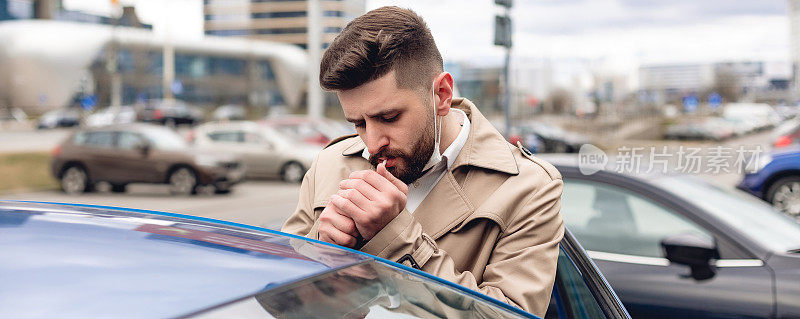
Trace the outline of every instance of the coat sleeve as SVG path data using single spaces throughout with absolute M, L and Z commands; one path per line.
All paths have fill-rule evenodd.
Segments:
M 403 211 L 360 250 L 384 258 L 395 261 L 407 254 L 411 255 L 419 265 L 423 271 L 480 292 L 499 300 L 503 301 L 539 316 L 544 316 L 550 300 L 550 295 L 555 278 L 558 253 L 558 245 L 563 236 L 564 228 L 560 213 L 560 199 L 563 187 L 562 179 L 553 179 L 517 207 L 517 211 L 495 246 L 480 283 L 470 271 L 457 271 L 453 260 L 446 251 L 439 249 L 434 241 L 422 231 L 422 227 L 407 210 Z
M 282 226 L 281 231 L 292 234 L 309 238 L 318 239 L 316 222 L 316 218 L 314 210 L 314 205 L 315 177 L 318 158 L 314 160 L 311 167 L 306 173 L 302 181 L 298 203 L 297 207 L 294 212 Z

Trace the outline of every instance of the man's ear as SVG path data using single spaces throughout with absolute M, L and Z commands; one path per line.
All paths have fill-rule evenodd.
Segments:
M 444 116 L 448 114 L 450 109 L 453 96 L 454 83 L 452 75 L 447 72 L 443 72 L 436 76 L 433 83 L 435 100 L 437 111 L 437 115 Z

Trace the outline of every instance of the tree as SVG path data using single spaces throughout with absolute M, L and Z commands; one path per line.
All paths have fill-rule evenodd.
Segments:
M 742 95 L 741 84 L 741 76 L 731 69 L 726 67 L 716 68 L 714 75 L 714 83 L 711 90 L 721 95 L 724 101 L 731 102 L 737 102 Z
M 574 100 L 572 95 L 570 91 L 564 88 L 558 87 L 551 90 L 548 95 L 545 103 L 546 109 L 555 114 L 561 114 L 571 112 L 574 104 Z

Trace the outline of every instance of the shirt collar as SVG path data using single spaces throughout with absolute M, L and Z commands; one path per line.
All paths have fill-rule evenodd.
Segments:
M 461 150 L 465 144 L 469 135 L 470 129 L 470 122 L 465 112 L 459 109 L 451 108 L 450 112 L 456 112 L 462 121 L 461 128 L 456 138 L 446 150 L 442 154 L 442 156 L 445 160 L 447 164 L 447 169 L 451 168 Z M 366 148 L 364 148 L 361 155 L 365 159 L 369 160 L 370 154 Z

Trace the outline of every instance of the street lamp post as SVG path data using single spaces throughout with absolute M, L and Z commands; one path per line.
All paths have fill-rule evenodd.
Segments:
M 494 0 L 495 4 L 499 5 L 505 9 L 503 15 L 497 15 L 495 18 L 495 35 L 494 44 L 500 46 L 505 47 L 506 51 L 503 78 L 504 78 L 503 83 L 504 90 L 503 105 L 505 112 L 505 134 L 507 138 L 510 134 L 511 124 L 510 107 L 511 109 L 511 97 L 509 76 L 510 70 L 510 57 L 512 45 L 512 22 L 510 16 L 510 10 L 513 0 Z
M 307 48 L 309 64 L 308 67 L 308 89 L 307 104 L 308 114 L 310 117 L 319 118 L 323 117 L 324 113 L 322 92 L 318 85 L 318 81 L 320 70 L 320 64 L 322 49 L 322 22 L 320 0 L 308 0 L 308 37 Z

